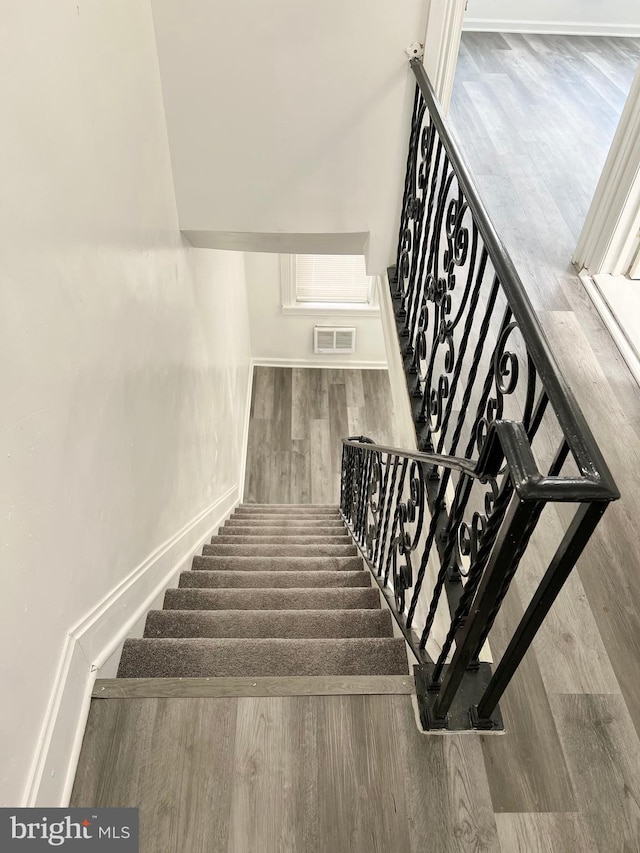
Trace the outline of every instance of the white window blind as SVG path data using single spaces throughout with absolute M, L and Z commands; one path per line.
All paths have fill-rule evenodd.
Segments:
M 301 302 L 342 303 L 368 303 L 371 297 L 372 279 L 366 274 L 363 256 L 339 255 L 296 255 L 295 268 L 296 301 Z

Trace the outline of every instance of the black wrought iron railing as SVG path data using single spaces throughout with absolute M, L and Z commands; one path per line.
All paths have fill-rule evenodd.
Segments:
M 445 124 L 422 64 L 412 59 L 416 84 L 396 267 L 389 270 L 392 299 L 419 451 L 413 452 L 375 445 L 365 436 L 343 441 L 341 509 L 389 599 L 398 621 L 420 662 L 417 681 L 424 726 L 487 729 L 501 726 L 497 703 L 610 501 L 620 496 L 595 440 L 551 352 L 524 287 L 487 214 L 457 146 Z M 491 629 L 518 568 L 524 559 L 537 589 L 493 672 L 488 664 Z

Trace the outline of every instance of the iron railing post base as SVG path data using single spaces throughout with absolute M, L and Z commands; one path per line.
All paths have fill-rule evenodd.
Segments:
M 469 715 L 472 728 L 483 732 L 504 732 L 504 727 L 499 710 L 495 713 L 493 717 L 486 719 L 479 717 L 477 705 L 474 705 L 470 707 Z
M 433 710 L 438 694 L 433 688 L 432 676 L 435 669 L 435 664 L 429 663 L 414 666 L 414 675 L 420 719 L 425 731 L 445 730 L 450 732 L 471 731 L 504 733 L 504 724 L 500 710 L 497 706 L 489 720 L 480 719 L 477 714 L 477 705 L 492 677 L 491 665 L 482 661 L 477 668 L 467 672 L 445 719 L 439 719 L 435 717 Z M 444 665 L 443 678 L 446 674 L 448 665 Z

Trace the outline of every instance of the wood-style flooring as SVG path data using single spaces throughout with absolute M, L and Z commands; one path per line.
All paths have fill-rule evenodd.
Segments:
M 348 436 L 365 435 L 380 444 L 395 445 L 394 419 L 388 373 L 384 370 L 357 370 L 256 367 L 254 373 L 249 431 L 244 500 L 250 503 L 294 503 L 339 504 L 341 440 Z
M 502 703 L 510 733 L 482 744 L 499 838 L 504 851 L 640 851 L 640 548 L 635 530 L 640 516 L 640 391 L 578 279 L 570 260 L 640 57 L 640 39 L 629 39 L 464 33 L 451 110 L 455 131 L 489 212 L 518 269 L 557 358 L 597 438 L 623 495 L 609 510 Z M 526 571 L 519 576 L 490 641 L 498 654 L 534 588 L 533 575 Z
M 640 556 L 636 530 L 640 516 L 640 393 L 576 276 L 569 260 L 640 53 L 640 40 L 464 34 L 452 111 L 458 134 L 489 210 L 516 262 L 553 347 L 616 478 L 623 497 L 608 512 L 501 703 L 508 732 L 503 736 L 424 736 L 417 731 L 410 696 L 240 696 L 220 698 L 115 698 L 93 702 L 71 804 L 140 806 L 144 853 L 236 853 L 288 851 L 295 853 L 425 853 L 636 853 L 640 848 Z M 326 503 L 337 501 L 338 437 L 361 433 L 393 444 L 387 374 L 259 369 L 254 386 L 245 495 L 247 501 Z M 495 656 L 500 654 L 535 584 L 533 569 L 519 574 L 490 639 Z
M 476 783 L 484 768 L 481 744 L 475 736 L 425 737 L 418 732 L 409 696 L 339 696 L 258 697 L 207 699 L 113 699 L 93 701 L 85 742 L 92 742 L 91 761 L 85 748 L 76 779 L 73 806 L 140 806 L 141 853 L 394 853 L 444 853 L 448 851 L 500 851 L 489 789 Z M 571 831 L 560 822 L 559 830 Z

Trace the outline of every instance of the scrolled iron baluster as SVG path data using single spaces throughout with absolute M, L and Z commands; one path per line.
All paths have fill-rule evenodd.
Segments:
M 494 393 L 487 401 L 485 413 L 478 423 L 476 435 L 476 447 L 481 451 L 487 436 L 490 424 L 494 421 L 501 418 L 504 410 L 504 397 L 513 393 L 517 385 L 520 372 L 518 357 L 514 352 L 505 350 L 509 336 L 518 325 L 514 322 L 510 322 L 502 332 L 495 348 L 492 362 Z
M 480 328 L 467 383 L 465 387 L 461 404 L 461 413 L 457 421 L 448 451 L 452 454 L 456 453 L 464 422 L 464 417 L 471 395 L 489 328 L 499 289 L 499 282 L 494 276 Z M 427 620 L 428 634 L 437 608 L 437 604 L 450 569 L 449 563 L 455 547 L 455 537 L 451 538 L 451 533 L 456 531 L 456 510 L 458 506 L 461 520 L 466 502 L 460 505 L 461 496 L 464 492 L 464 484 L 467 478 L 461 478 L 456 489 L 456 494 L 445 537 L 447 543 L 442 565 L 434 591 L 430 609 L 431 618 Z M 445 469 L 434 505 L 433 515 L 423 557 L 420 565 L 407 620 L 410 626 L 414 615 L 435 536 L 438 522 L 445 505 L 445 496 L 451 473 Z M 457 387 L 471 327 L 475 314 L 475 309 L 478 302 L 488 257 L 484 247 L 480 259 L 463 332 L 461 349 L 454 372 L 452 381 L 454 388 Z M 444 452 L 444 435 L 451 412 L 453 397 L 453 392 L 449 398 L 438 445 L 438 453 Z M 475 263 L 477 244 L 477 228 L 474 233 L 471 257 L 475 268 Z M 464 303 L 455 320 L 456 325 L 462 315 Z M 465 450 L 467 458 L 471 455 L 472 445 Z M 489 384 L 485 393 L 489 394 Z M 481 402 L 480 412 L 484 404 Z
M 398 456 L 393 456 L 393 463 L 391 467 L 391 477 L 389 486 L 387 492 L 386 504 L 384 514 L 384 518 L 382 536 L 378 538 L 377 548 L 379 548 L 374 556 L 378 576 L 382 575 L 388 539 L 389 525 L 391 517 L 391 513 L 395 498 L 395 488 L 397 477 L 399 461 Z M 388 457 L 387 466 L 391 465 L 391 457 Z
M 440 375 L 437 388 L 432 388 L 429 411 L 430 415 L 430 428 L 432 432 L 436 432 L 441 428 L 444 411 L 444 402 L 448 399 L 450 391 L 449 380 L 447 375 Z
M 443 266 L 446 271 L 449 289 L 453 290 L 455 286 L 455 268 L 465 266 L 469 249 L 469 229 L 463 225 L 464 218 L 468 208 L 462 195 L 459 191 L 458 197 L 451 200 L 446 217 L 446 233 L 448 244 L 443 256 Z
M 436 219 L 433 230 L 426 271 L 433 288 L 433 297 L 426 300 L 433 305 L 433 315 L 434 315 L 432 344 L 425 384 L 425 396 L 428 400 L 435 360 L 437 342 L 440 334 L 441 314 L 444 304 L 443 300 L 447 290 L 447 283 L 446 276 L 437 274 L 439 249 L 441 238 L 441 227 L 447 195 L 454 177 L 453 173 L 445 169 L 444 178 L 439 193 L 436 215 Z M 445 166 L 451 166 L 445 157 Z
M 407 319 L 402 334 L 408 335 L 411 325 L 410 318 L 413 312 L 416 289 L 416 281 L 420 280 L 418 270 L 422 268 L 422 248 L 425 219 L 424 215 L 426 200 L 426 191 L 432 166 L 433 129 L 430 123 L 422 127 L 419 136 L 418 154 L 416 156 L 415 172 L 413 181 L 414 185 L 408 199 L 407 208 L 409 219 L 413 222 L 411 263 L 407 278 L 407 283 L 403 290 L 404 294 L 403 306 L 405 310 Z
M 399 565 L 398 560 L 399 548 L 396 540 L 396 546 L 392 550 L 392 572 L 391 572 L 395 604 L 399 613 L 403 613 L 405 608 L 406 590 L 410 588 L 411 584 L 412 570 L 410 553 L 402 554 L 405 560 L 404 564 Z
M 476 562 L 479 544 L 486 526 L 487 517 L 477 511 L 474 512 L 470 523 L 463 522 L 458 529 L 458 549 L 461 557 L 468 557 L 472 566 Z M 460 559 L 459 564 L 459 574 L 463 577 L 467 577 L 469 572 L 464 570 L 462 566 L 462 562 Z
M 457 609 L 451 622 L 449 630 L 433 673 L 432 679 L 434 683 L 439 681 L 442 670 L 458 631 L 467 617 L 488 560 L 513 493 L 513 485 L 510 478 L 506 478 L 504 484 L 491 516 L 487 523 L 481 542 L 478 549 L 476 559 L 470 568 L 464 590 Z
M 429 308 L 427 295 L 423 295 L 422 302 L 416 328 L 415 347 L 415 357 L 413 365 L 413 369 L 417 374 L 418 378 L 416 387 L 417 395 L 421 398 L 422 392 L 420 385 L 426 378 L 426 373 L 422 374 L 421 365 L 427 358 L 428 353 L 427 336 L 429 329 Z M 429 287 L 429 281 L 426 285 L 427 292 Z
M 405 593 L 413 584 L 413 571 L 411 555 L 416 549 L 420 539 L 422 531 L 426 501 L 426 489 L 422 464 L 412 461 L 409 474 L 409 496 L 406 501 L 402 501 L 397 504 L 396 511 L 399 527 L 399 532 L 396 538 L 392 558 L 392 570 L 394 594 L 399 612 L 404 612 L 405 606 Z M 416 525 L 412 533 L 407 527 L 408 524 Z M 399 557 L 404 559 L 404 563 L 399 565 Z
M 420 463 L 412 460 L 410 471 L 410 481 L 409 485 L 410 495 L 406 503 L 401 503 L 400 530 L 404 552 L 414 550 L 419 540 L 422 530 L 426 502 L 425 497 L 425 488 L 423 468 Z M 416 523 L 416 528 L 412 536 L 404 526 L 408 523 Z
M 419 252 L 416 257 L 418 263 L 418 267 L 413 279 L 414 285 L 412 289 L 413 297 L 404 327 L 404 332 L 409 338 L 410 347 L 408 349 L 409 354 L 414 353 L 417 326 L 416 322 L 424 297 L 428 296 L 427 283 L 433 267 L 434 242 L 439 242 L 432 228 L 424 228 Z M 423 207 L 422 216 L 422 224 L 431 223 L 434 205 L 438 216 L 444 201 L 453 176 L 448 171 L 448 162 L 441 140 L 439 140 L 435 153 L 431 155 L 433 163 L 428 199 Z M 411 372 L 416 372 L 415 357 Z M 437 334 L 437 328 L 434 324 L 434 334 Z
M 438 432 L 443 424 L 444 413 L 443 402 L 448 398 L 451 391 L 448 376 L 454 373 L 457 363 L 454 331 L 463 316 L 472 291 L 478 246 L 478 229 L 472 228 L 471 239 L 468 228 L 464 223 L 467 206 L 459 190 L 457 197 L 450 199 L 444 215 L 447 245 L 442 254 L 442 265 L 439 264 L 439 249 L 436 245 L 431 275 L 435 283 L 433 297 L 435 326 L 427 372 L 420 369 L 427 357 L 426 346 L 421 347 L 420 360 L 415 363 L 424 387 L 423 404 L 418 419 L 420 423 L 428 423 L 430 434 Z M 453 306 L 452 293 L 456 287 L 456 268 L 461 268 L 470 260 L 460 304 L 452 318 Z M 444 346 L 444 373 L 435 379 L 434 374 L 437 357 Z M 460 364 L 466 350 L 466 342 L 464 338 Z M 446 383 L 441 380 L 443 376 L 447 377 Z M 455 382 L 456 387 L 459 370 Z
M 350 489 L 351 510 L 353 531 L 356 538 L 358 537 L 359 499 L 362 471 L 361 473 L 362 463 L 362 450 L 359 448 L 352 448 L 353 453 L 352 478 Z
M 380 453 L 368 451 L 370 458 L 366 506 L 366 526 L 365 540 L 367 557 L 372 559 L 379 526 L 380 504 L 383 499 L 382 482 L 382 462 Z
M 491 422 L 503 417 L 505 397 L 514 395 L 522 372 L 518 355 L 513 351 L 507 349 L 508 339 L 518 328 L 517 322 L 511 321 L 501 331 L 493 356 L 493 373 L 494 395 L 487 400 L 485 414 L 478 423 L 476 441 L 479 452 L 482 448 Z M 536 418 L 535 433 L 541 420 L 548 401 L 545 394 L 541 395 L 536 405 L 537 372 L 530 355 L 527 350 L 526 355 L 526 383 L 524 408 L 522 422 L 528 432 L 531 428 L 534 417 Z
M 396 507 L 394 512 L 390 544 L 385 565 L 384 580 L 385 584 L 388 582 L 392 558 L 392 553 L 396 545 L 396 533 L 398 522 L 398 499 L 396 499 Z M 408 467 L 408 463 L 406 457 L 402 461 L 400 479 L 397 491 L 398 498 L 402 496 L 406 474 Z
M 343 445 L 342 456 L 341 483 L 341 510 L 349 522 L 352 518 L 351 493 L 350 493 L 352 477 L 352 456 L 350 447 Z
M 362 544 L 364 543 L 366 532 L 365 526 L 367 509 L 367 502 L 366 498 L 368 486 L 368 479 L 370 456 L 363 448 L 359 448 L 360 469 L 358 478 L 359 482 L 358 496 L 357 531 L 358 541 Z
M 425 227 L 430 221 L 440 170 L 440 164 L 445 161 L 443 144 L 439 139 L 434 153 L 434 144 L 436 137 L 435 128 L 430 124 L 423 130 L 422 163 L 422 172 L 416 191 L 416 217 L 420 216 L 414 233 L 415 243 L 415 250 L 412 260 L 412 266 L 410 278 L 410 295 L 403 333 L 409 338 L 406 354 L 412 354 L 415 343 L 415 318 L 421 302 L 424 278 L 428 255 L 430 230 Z
M 442 562 L 432 596 L 420 647 L 424 649 L 434 620 L 439 600 L 451 567 L 451 561 L 457 541 L 457 527 L 461 523 L 470 491 L 470 482 L 468 477 L 463 476 L 458 481 L 445 535 L 445 546 Z M 452 454 L 456 452 L 465 421 L 465 415 L 472 393 L 489 329 L 499 290 L 499 280 L 494 276 L 479 334 L 461 406 L 461 410 L 448 451 Z M 408 626 L 412 624 L 427 567 L 429 555 L 433 546 L 439 517 L 444 508 L 446 490 L 450 476 L 449 472 L 445 471 L 441 481 L 427 541 L 419 569 L 407 618 Z M 476 422 L 481 418 L 492 383 L 486 378 L 476 414 Z M 465 451 L 465 458 L 470 458 L 475 444 L 475 434 L 473 430 Z M 477 300 L 481 281 L 480 277 L 476 283 L 474 295 Z M 472 319 L 469 315 L 465 328 L 468 333 Z M 507 314 L 503 320 L 503 328 L 508 322 L 511 314 Z M 439 453 L 444 448 L 439 444 Z
M 376 568 L 378 576 L 382 570 L 379 564 L 381 543 L 384 529 L 386 532 L 385 520 L 389 515 L 388 507 L 392 497 L 389 488 L 389 483 L 392 467 L 391 456 L 387 453 L 384 465 L 384 475 L 381 492 L 381 498 L 378 516 L 378 523 L 375 538 L 375 545 L 371 559 L 373 564 Z
M 396 261 L 396 287 L 395 294 L 398 298 L 404 294 L 404 281 L 401 276 L 400 261 L 402 249 L 403 236 L 407 228 L 409 217 L 409 200 L 415 167 L 415 162 L 417 154 L 417 143 L 419 131 L 426 108 L 426 104 L 418 86 L 416 85 L 409 142 L 403 195 L 402 210 L 398 239 L 398 255 Z
M 401 298 L 402 312 L 406 313 L 407 286 L 406 282 L 409 277 L 411 268 L 411 256 L 413 244 L 413 238 L 410 230 L 407 226 L 402 233 L 400 251 L 397 266 L 398 294 Z
M 457 530 L 461 523 L 471 489 L 472 481 L 468 476 L 462 475 L 457 483 L 448 523 L 445 533 L 445 545 L 440 567 L 434 587 L 420 643 L 420 648 L 424 649 L 431 631 L 444 585 L 450 573 L 452 559 L 457 542 Z M 428 560 L 428 552 L 424 553 L 407 621 L 411 625 L 414 616 L 417 603 Z M 435 536 L 437 517 L 434 515 L 430 532 L 430 543 Z

